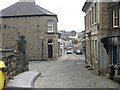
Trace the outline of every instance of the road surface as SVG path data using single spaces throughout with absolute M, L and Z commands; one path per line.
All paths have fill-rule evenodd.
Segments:
M 93 70 L 87 70 L 85 66 L 84 55 L 81 55 L 69 54 L 67 60 L 60 60 L 44 61 L 31 61 L 30 64 L 30 70 L 34 71 L 38 71 L 42 73 L 40 77 L 38 77 L 34 84 L 35 88 L 118 88 L 118 84 L 111 80 L 107 79 L 107 78 L 102 76 L 98 76 Z

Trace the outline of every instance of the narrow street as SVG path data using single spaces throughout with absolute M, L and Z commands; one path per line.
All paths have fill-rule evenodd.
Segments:
M 111 80 L 107 79 L 107 78 L 102 76 L 98 76 L 93 70 L 87 70 L 85 66 L 84 56 L 82 55 L 68 54 L 68 59 L 63 61 L 64 60 L 47 61 L 32 61 L 28 64 L 30 64 L 30 70 L 33 71 L 37 71 L 42 73 L 41 76 L 39 76 L 35 82 L 35 88 L 118 88 L 118 84 Z

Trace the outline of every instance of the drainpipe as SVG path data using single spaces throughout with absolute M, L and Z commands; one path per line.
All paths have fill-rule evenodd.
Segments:
M 44 38 L 42 41 L 42 62 L 44 60 L 43 57 L 43 42 Z

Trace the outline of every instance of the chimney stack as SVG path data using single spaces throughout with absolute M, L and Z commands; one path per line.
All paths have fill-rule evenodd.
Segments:
M 31 2 L 35 4 L 35 0 L 20 0 L 20 2 Z

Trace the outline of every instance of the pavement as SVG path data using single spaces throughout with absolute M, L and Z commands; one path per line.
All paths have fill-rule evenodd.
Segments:
M 24 72 L 14 77 L 12 78 L 14 79 L 9 80 L 8 84 L 5 86 L 8 88 L 34 88 L 34 83 L 37 78 L 41 75 L 41 73 L 37 71 L 27 71 L 25 72 Z M 60 60 L 64 61 L 67 60 L 68 56 L 65 54 L 64 54 L 58 58 L 58 62 Z
M 41 73 L 33 71 L 27 71 L 25 72 L 24 72 L 14 77 L 12 78 L 14 79 L 9 80 L 8 85 L 7 83 L 7 88 L 34 88 L 34 82 Z

